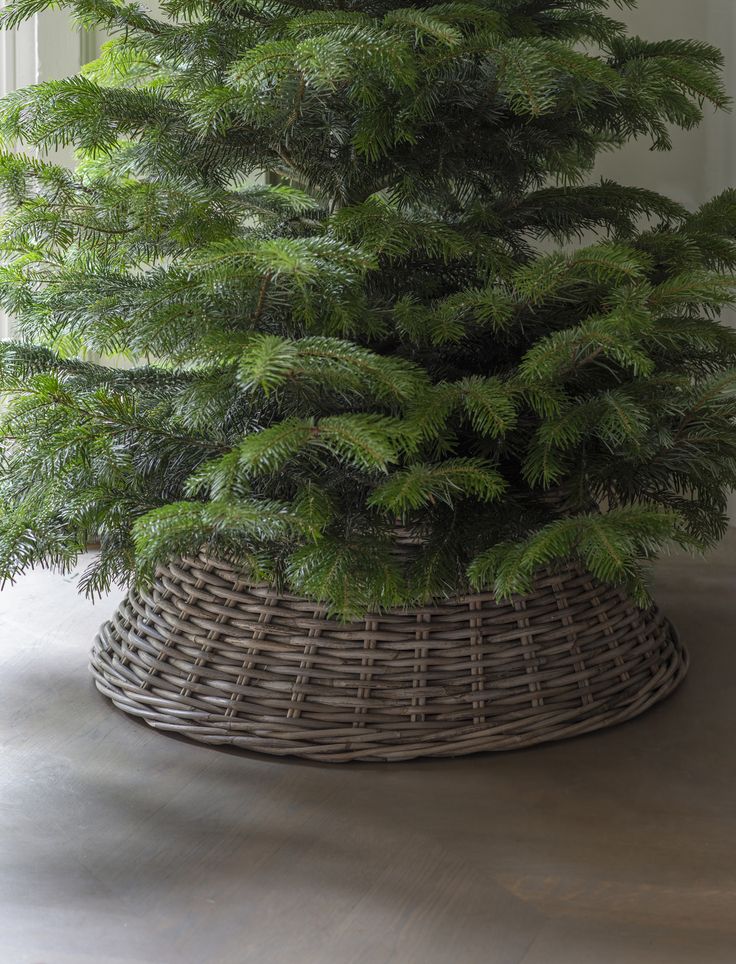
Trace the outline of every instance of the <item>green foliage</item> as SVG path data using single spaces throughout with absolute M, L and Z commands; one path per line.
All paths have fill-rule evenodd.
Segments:
M 692 128 L 708 106 L 726 107 L 720 52 L 697 41 L 632 38 L 614 14 L 631 0 L 522 0 L 239 2 L 165 0 L 160 19 L 136 3 L 106 0 L 8 0 L 0 24 L 11 29 L 47 7 L 66 7 L 82 27 L 98 26 L 111 35 L 99 59 L 75 77 L 18 90 L 0 102 L 0 305 L 16 319 L 17 342 L 0 345 L 0 580 L 38 564 L 70 567 L 93 537 L 101 546 L 81 584 L 92 594 L 150 573 L 173 557 L 204 552 L 232 560 L 252 576 L 316 598 L 342 618 L 491 586 L 501 596 L 528 590 L 537 568 L 575 562 L 647 599 L 642 565 L 670 541 L 705 549 L 724 533 L 728 492 L 736 483 L 736 335 L 720 318 L 736 299 L 736 190 L 728 190 L 695 212 L 653 191 L 590 178 L 597 155 L 638 137 L 666 151 L 673 127 Z M 77 148 L 74 172 L 44 157 L 61 144 Z
M 297 341 L 273 335 L 258 334 L 251 339 L 241 357 L 239 365 L 239 382 L 245 390 L 259 389 L 266 394 L 291 382 L 294 389 L 300 383 L 311 383 L 333 391 L 342 391 L 399 404 L 405 403 L 421 394 L 422 389 L 430 385 L 422 369 L 403 359 L 381 355 L 348 341 L 320 336 L 307 337 Z
M 483 437 L 495 438 L 504 434 L 514 427 L 517 415 L 512 395 L 509 390 L 509 386 L 497 378 L 486 378 L 475 375 L 461 380 L 458 384 L 463 406 L 468 420 L 476 433 Z
M 414 464 L 401 471 L 394 473 L 390 479 L 374 491 L 369 499 L 369 505 L 385 508 L 402 516 L 413 510 L 441 501 L 453 506 L 464 497 L 474 498 L 480 501 L 490 501 L 499 497 L 507 486 L 492 463 L 477 459 L 449 459 L 440 465 Z
M 400 599 L 402 578 L 399 564 L 392 554 L 392 540 L 390 534 L 355 531 L 349 535 L 340 532 L 326 535 L 316 543 L 303 546 L 291 555 L 287 569 L 288 580 L 297 592 L 325 601 L 326 614 L 338 615 L 345 619 L 360 618 L 367 612 L 374 611 L 393 605 Z
M 674 515 L 638 507 L 628 507 L 603 514 L 595 513 L 559 519 L 533 532 L 523 541 L 512 544 L 498 544 L 476 558 L 470 567 L 471 583 L 477 587 L 492 585 L 497 593 L 502 596 L 530 591 L 534 575 L 539 569 L 577 556 L 591 573 L 604 582 L 626 582 L 642 606 L 648 602 L 648 594 L 639 574 L 637 562 L 642 557 L 649 558 L 668 541 L 678 537 L 678 518 Z
M 133 525 L 133 537 L 140 574 L 145 576 L 163 559 L 196 554 L 203 550 L 217 557 L 235 561 L 258 579 L 271 572 L 267 560 L 259 556 L 258 547 L 305 530 L 304 520 L 286 505 L 264 500 L 226 499 L 204 503 L 183 501 L 168 504 L 139 517 Z

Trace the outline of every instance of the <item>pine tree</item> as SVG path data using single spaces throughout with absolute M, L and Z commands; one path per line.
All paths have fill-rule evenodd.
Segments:
M 672 127 L 692 129 L 710 106 L 726 107 L 719 51 L 693 40 L 645 41 L 628 33 L 605 0 L 165 0 L 159 17 L 123 0 L 11 0 L 1 13 L 6 29 L 50 6 L 68 7 L 80 25 L 102 27 L 112 35 L 99 58 L 75 77 L 25 88 L 0 102 L 2 306 L 16 318 L 18 340 L 1 346 L 0 575 L 7 580 L 34 564 L 72 565 L 94 532 L 102 547 L 81 583 L 92 594 L 126 579 L 146 580 L 161 560 L 201 551 L 236 562 L 251 576 L 321 600 L 341 617 L 491 586 L 501 597 L 526 590 L 537 567 L 577 557 L 600 579 L 624 584 L 644 603 L 646 560 L 671 541 L 702 549 L 716 542 L 726 527 L 726 494 L 736 483 L 736 335 L 718 319 L 734 298 L 736 191 L 728 191 L 694 212 L 655 192 L 592 177 L 596 156 L 638 137 L 668 151 Z M 50 151 L 72 144 L 79 160 L 74 172 L 47 160 Z M 411 553 L 397 552 L 397 530 L 414 536 Z M 128 357 L 128 368 L 92 362 L 113 355 Z

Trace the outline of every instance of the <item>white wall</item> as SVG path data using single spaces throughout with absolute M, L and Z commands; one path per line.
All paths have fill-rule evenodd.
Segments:
M 49 10 L 25 22 L 17 30 L 0 32 L 0 94 L 4 94 L 20 86 L 37 83 L 42 80 L 67 76 L 77 72 L 82 61 L 83 52 L 88 48 L 87 37 L 71 27 L 68 15 L 65 11 Z
M 0 97 L 20 87 L 37 83 L 43 80 L 70 76 L 78 71 L 81 64 L 86 62 L 94 56 L 94 41 L 89 34 L 73 29 L 66 11 L 48 10 L 23 23 L 20 27 L 12 31 L 0 31 Z M 0 338 L 9 336 L 10 322 L 4 312 L 0 312 Z M 59 153 L 59 159 L 68 161 L 71 157 L 71 151 Z

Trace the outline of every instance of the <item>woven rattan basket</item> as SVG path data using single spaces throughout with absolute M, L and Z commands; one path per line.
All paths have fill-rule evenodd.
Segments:
M 298 755 L 321 761 L 392 760 L 512 749 L 584 733 L 634 718 L 670 693 L 683 680 L 688 658 L 670 624 L 654 608 L 643 612 L 616 589 L 603 585 L 575 566 L 539 574 L 532 594 L 499 604 L 492 594 L 475 594 L 429 607 L 370 615 L 362 622 L 348 625 L 327 618 L 317 603 L 250 584 L 229 566 L 203 557 L 183 560 L 160 570 L 151 595 L 132 592 L 101 630 L 92 652 L 92 669 L 98 688 L 121 709 L 156 727 L 211 744 L 227 744 L 273 754 Z

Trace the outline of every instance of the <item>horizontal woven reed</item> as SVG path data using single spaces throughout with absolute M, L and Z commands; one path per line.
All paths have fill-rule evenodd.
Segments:
M 207 743 L 231 745 L 272 754 L 296 755 L 322 761 L 393 760 L 513 749 L 581 734 L 633 718 L 670 694 L 687 671 L 687 656 L 671 626 L 655 608 L 642 612 L 619 590 L 602 584 L 575 566 L 539 573 L 531 594 L 499 603 L 491 593 L 479 593 L 418 609 L 392 610 L 349 625 L 327 618 L 320 604 L 250 583 L 229 565 L 202 557 L 182 560 L 160 570 L 150 594 L 131 592 L 99 633 L 91 656 L 96 686 L 121 709 L 157 727 Z

